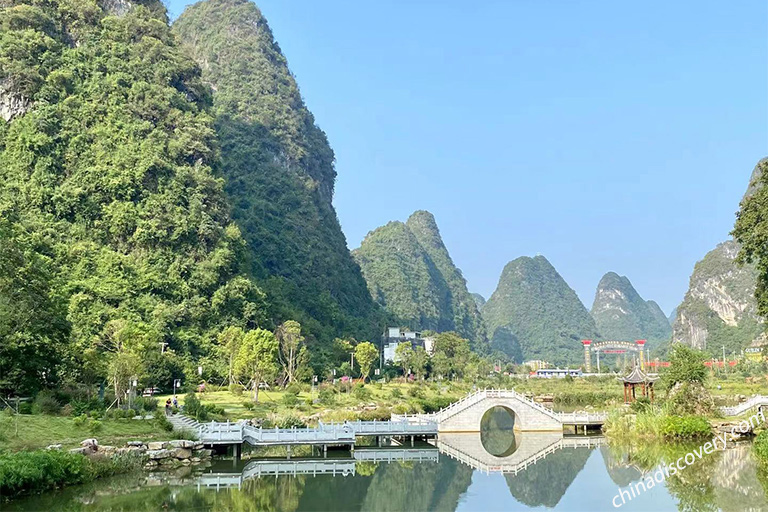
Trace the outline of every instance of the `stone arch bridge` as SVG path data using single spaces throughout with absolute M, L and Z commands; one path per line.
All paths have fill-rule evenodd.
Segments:
M 603 426 L 607 416 L 606 412 L 591 412 L 561 413 L 555 412 L 511 389 L 484 389 L 473 393 L 435 413 L 398 417 L 410 421 L 425 421 L 437 423 L 439 432 L 479 432 L 481 428 L 481 421 L 486 412 L 495 407 L 502 407 L 514 413 L 514 430 L 520 432 L 530 431 L 545 432 L 562 432 L 565 426 L 583 427 L 585 434 L 589 426 Z M 393 420 L 397 419 L 393 414 Z

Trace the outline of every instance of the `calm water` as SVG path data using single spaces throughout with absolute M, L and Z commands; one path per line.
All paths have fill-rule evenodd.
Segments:
M 246 461 L 218 461 L 210 466 L 124 476 L 40 496 L 31 497 L 0 507 L 4 510 L 125 511 L 191 510 L 200 511 L 304 511 L 335 510 L 405 511 L 428 510 L 464 511 L 517 510 L 617 510 L 611 503 L 619 488 L 632 485 L 650 475 L 659 462 L 684 455 L 691 447 L 660 445 L 626 447 L 608 446 L 602 439 L 541 434 L 513 434 L 513 421 L 498 411 L 487 416 L 482 434 L 457 434 L 441 437 L 437 447 L 429 445 L 357 448 L 353 456 L 348 452 L 331 452 L 325 461 L 319 458 L 283 460 L 274 458 Z M 768 477 L 759 472 L 747 443 L 708 456 L 621 506 L 618 510 L 768 510 L 764 485 L 768 485 Z

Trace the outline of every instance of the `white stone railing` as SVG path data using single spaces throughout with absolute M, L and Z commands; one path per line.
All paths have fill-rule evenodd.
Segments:
M 354 443 L 355 437 L 355 432 L 350 425 L 336 424 L 321 424 L 316 428 L 301 428 L 279 429 L 281 428 L 266 429 L 259 427 L 244 426 L 243 431 L 244 435 L 243 440 L 246 440 L 252 444 L 278 444 L 283 443 L 287 444 L 305 442 L 313 443 L 318 442 L 337 442 Z
M 720 410 L 724 416 L 737 416 L 755 407 L 764 405 L 768 406 L 768 396 L 760 395 L 755 395 L 746 401 L 731 407 L 721 407 Z
M 604 422 L 608 416 L 608 412 L 572 412 L 570 413 L 555 413 L 558 420 L 565 424 L 587 424 L 600 422 Z
M 563 413 L 555 412 L 541 404 L 512 389 L 483 389 L 470 394 L 435 413 L 414 415 L 424 421 L 434 421 L 439 422 L 444 421 L 477 403 L 483 400 L 491 398 L 507 398 L 516 400 L 562 423 L 569 423 L 580 424 L 604 422 L 608 416 L 608 412 L 581 412 Z M 393 420 L 404 417 L 393 415 Z

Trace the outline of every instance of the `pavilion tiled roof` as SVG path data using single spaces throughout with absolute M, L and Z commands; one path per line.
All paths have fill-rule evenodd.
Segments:
M 620 379 L 625 383 L 636 384 L 653 382 L 657 381 L 660 377 L 652 377 L 648 375 L 641 371 L 639 366 L 636 365 L 631 373 L 625 377 Z

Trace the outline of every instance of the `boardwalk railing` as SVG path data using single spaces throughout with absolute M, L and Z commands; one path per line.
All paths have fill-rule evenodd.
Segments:
M 356 436 L 391 435 L 437 435 L 438 427 L 436 421 L 409 416 L 390 421 L 358 421 L 342 423 L 321 423 L 315 428 L 292 428 L 288 429 L 255 427 L 238 423 L 222 422 L 212 422 L 198 425 L 199 438 L 200 442 L 215 444 L 230 444 L 246 442 L 256 445 L 279 444 L 311 444 L 332 443 L 353 444 Z
M 437 434 L 438 430 L 438 422 L 410 416 L 402 416 L 390 421 L 357 421 L 347 423 L 357 435 L 379 435 L 383 434 L 402 435 Z
M 240 423 L 220 422 L 213 422 L 206 424 L 200 424 L 198 433 L 200 441 L 205 442 L 228 443 L 241 443 L 243 439 L 243 427 Z
M 558 419 L 564 424 L 571 425 L 579 424 L 579 425 L 603 422 L 608 418 L 608 412 L 572 412 L 570 413 L 556 413 Z
M 243 427 L 243 437 L 241 441 L 246 441 L 252 444 L 293 444 L 306 443 L 310 444 L 343 442 L 344 443 L 355 443 L 355 432 L 350 426 L 337 424 L 322 424 L 315 428 L 267 429 L 247 426 Z

